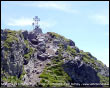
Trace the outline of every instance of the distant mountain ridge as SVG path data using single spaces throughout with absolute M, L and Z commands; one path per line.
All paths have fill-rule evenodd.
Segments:
M 75 42 L 74 42 L 70 39 L 65 38 L 65 37 L 53 32 L 42 33 L 42 29 L 41 28 L 37 28 L 30 32 L 26 31 L 13 31 L 9 29 L 1 30 L 1 85 L 4 86 L 10 87 L 21 86 L 29 86 L 56 87 L 63 87 L 80 86 L 78 85 L 72 85 L 72 83 L 79 83 L 81 87 L 82 86 L 104 86 L 100 84 L 102 83 L 109 84 L 109 68 L 100 61 L 90 53 L 89 52 L 85 52 L 77 47 L 76 48 Z M 63 83 L 60 85 L 55 85 L 52 83 Z M 93 85 L 82 85 L 85 84 L 92 84 L 93 82 Z M 96 83 L 101 85 L 95 85 L 95 83 Z M 65 83 L 69 83 L 66 86 Z

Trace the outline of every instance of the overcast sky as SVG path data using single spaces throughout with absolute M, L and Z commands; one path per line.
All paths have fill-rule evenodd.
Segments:
M 87 1 L 80 2 L 82 1 L 59 1 L 61 2 L 53 1 L 29 1 L 2 1 L 1 6 L 1 27 L 2 29 L 7 28 L 14 30 L 18 30 L 20 29 L 29 31 L 33 29 L 32 24 L 33 18 L 34 16 L 38 16 L 40 19 L 39 25 L 44 33 L 49 32 L 55 32 L 60 34 L 68 38 L 73 40 L 78 48 L 84 50 L 85 52 L 89 52 L 98 59 L 108 66 L 109 66 L 109 2 L 107 1 L 94 1 L 96 2 L 91 1 L 87 2 Z

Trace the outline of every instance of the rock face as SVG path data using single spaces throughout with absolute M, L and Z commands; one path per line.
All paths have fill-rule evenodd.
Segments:
M 29 39 L 28 38 L 28 31 L 26 31 L 22 32 L 23 35 L 25 40 Z
M 21 40 L 19 36 L 18 39 L 19 39 L 18 42 L 19 40 L 18 44 L 16 41 L 11 42 L 10 47 L 12 48 L 6 48 L 4 45 L 7 43 L 5 42 L 6 40 L 5 41 L 3 37 L 3 42 L 2 40 L 3 44 L 1 54 L 1 64 L 2 62 L 1 66 L 3 70 L 7 72 L 11 75 L 16 76 L 20 76 L 18 75 L 22 74 L 23 59 L 24 57 L 23 58 L 24 50 L 23 49 L 25 48 L 24 44 Z M 5 32 L 4 30 L 4 34 L 7 34 Z
M 97 77 L 97 72 L 92 68 L 88 65 L 83 62 L 80 58 L 81 57 L 77 57 L 77 59 L 75 58 L 66 62 L 63 66 L 65 71 L 66 72 L 67 72 L 72 79 L 73 82 L 80 83 L 99 83 L 100 81 L 98 75 Z
M 26 31 L 13 31 L 8 29 L 2 30 L 1 31 L 1 67 L 2 83 L 3 87 L 6 83 L 6 86 L 18 86 L 12 83 L 14 82 L 8 80 L 14 80 L 15 83 L 22 83 L 19 85 L 38 86 L 44 86 L 38 83 L 40 83 L 44 82 L 44 83 L 48 81 L 50 83 L 54 82 L 58 83 L 60 81 L 66 83 L 71 83 L 69 82 L 82 84 L 85 83 L 108 83 L 109 72 L 109 68 L 100 61 L 97 60 L 91 53 L 85 52 L 79 49 L 72 40 L 65 38 L 65 37 L 53 32 L 48 32 L 45 34 L 43 34 L 41 28 L 37 28 L 30 32 Z M 71 82 L 68 78 L 64 79 L 63 78 L 69 76 L 72 81 Z M 56 79 L 52 78 L 51 80 L 51 78 L 53 74 L 55 75 Z M 63 73 L 61 76 L 61 72 L 63 72 Z M 62 75 L 66 74 L 63 77 Z M 18 79 L 18 81 L 16 80 L 14 79 Z M 47 82 L 48 86 L 51 86 L 48 84 Z M 49 70 L 47 69 L 52 68 Z M 68 86 L 71 87 L 71 85 Z M 94 86 L 96 85 L 91 85 Z

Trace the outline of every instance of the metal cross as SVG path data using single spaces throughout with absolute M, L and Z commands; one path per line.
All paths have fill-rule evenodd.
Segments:
M 35 25 L 35 28 L 38 27 L 38 21 L 40 21 L 40 17 L 39 19 L 38 16 L 34 16 L 36 17 L 32 19 L 35 21 L 32 23 L 33 27 L 33 30 Z

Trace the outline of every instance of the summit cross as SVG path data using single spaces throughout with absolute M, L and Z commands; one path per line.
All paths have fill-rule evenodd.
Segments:
M 39 27 L 38 22 L 39 20 L 40 22 L 40 18 L 37 17 L 39 16 L 34 16 L 36 17 L 32 19 L 35 21 L 31 24 L 33 25 L 33 30 L 35 25 L 35 28 L 38 28 Z

